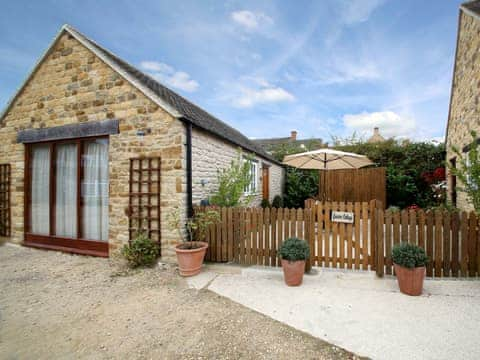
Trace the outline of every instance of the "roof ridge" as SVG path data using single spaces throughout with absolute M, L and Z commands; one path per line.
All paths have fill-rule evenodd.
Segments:
M 478 19 L 480 19 L 480 0 L 471 0 L 460 4 L 460 9 L 466 13 Z

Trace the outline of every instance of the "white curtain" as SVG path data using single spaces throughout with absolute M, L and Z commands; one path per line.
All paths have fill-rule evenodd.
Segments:
M 31 160 L 31 232 L 35 234 L 45 235 L 49 235 L 50 218 L 49 213 L 50 193 L 49 189 L 50 175 L 50 149 L 49 145 L 37 145 L 32 147 Z
M 84 153 L 82 158 L 83 176 L 82 188 L 83 206 L 83 226 L 82 228 L 83 238 L 93 240 L 108 241 L 108 139 L 98 139 L 93 141 L 84 143 Z
M 56 146 L 56 204 L 55 209 L 56 215 L 55 219 L 56 235 L 72 238 L 77 238 L 77 144 L 60 144 Z

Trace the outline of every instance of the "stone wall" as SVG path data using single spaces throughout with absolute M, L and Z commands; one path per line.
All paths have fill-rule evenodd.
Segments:
M 192 195 L 194 204 L 199 204 L 202 199 L 207 199 L 218 188 L 217 175 L 217 170 L 229 167 L 231 162 L 238 156 L 238 148 L 231 144 L 199 129 L 193 129 L 192 134 Z M 284 184 L 284 169 L 280 166 L 255 155 L 255 159 L 259 164 L 257 178 L 257 193 L 250 205 L 255 206 L 259 206 L 262 199 L 262 164 L 270 165 L 270 190 L 269 197 L 271 201 L 275 195 L 282 195 Z
M 451 151 L 451 146 L 453 145 L 460 149 L 471 142 L 470 130 L 474 130 L 480 134 L 480 20 L 462 12 L 461 11 L 460 20 L 455 71 L 453 80 L 451 106 L 450 110 L 447 143 L 447 162 L 456 155 Z M 466 194 L 461 192 L 457 192 L 457 206 L 462 209 L 467 210 L 472 210 L 472 206 L 467 201 Z M 452 188 L 450 178 L 448 182 L 450 197 Z
M 65 33 L 56 43 L 53 49 L 17 98 L 0 124 L 0 163 L 10 163 L 12 167 L 12 236 L 10 241 L 19 243 L 23 240 L 24 220 L 24 145 L 16 143 L 17 131 L 25 129 L 51 127 L 68 124 L 109 119 L 118 119 L 120 124 L 120 134 L 110 136 L 109 157 L 110 194 L 109 239 L 110 246 L 113 250 L 128 240 L 128 220 L 124 210 L 128 206 L 129 158 L 141 156 L 162 156 L 161 194 L 162 228 L 162 254 L 167 257 L 174 255 L 172 245 L 179 241 L 178 234 L 166 226 L 166 216 L 173 207 L 178 206 L 186 208 L 185 159 L 185 128 L 183 124 L 160 108 L 98 58 L 71 36 Z M 142 140 L 136 134 L 138 130 L 149 130 Z

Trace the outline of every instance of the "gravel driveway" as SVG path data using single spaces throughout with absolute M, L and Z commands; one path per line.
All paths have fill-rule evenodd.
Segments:
M 58 253 L 7 245 L 0 247 L 0 359 L 107 358 L 235 358 L 342 359 L 354 358 L 352 354 L 294 329 L 206 290 L 198 291 L 187 287 L 185 281 L 177 275 L 176 270 L 167 266 L 130 272 L 119 266 L 117 261 Z

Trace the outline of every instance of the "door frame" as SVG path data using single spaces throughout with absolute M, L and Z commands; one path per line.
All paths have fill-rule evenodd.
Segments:
M 83 142 L 98 139 L 109 139 L 109 136 L 94 136 L 87 137 L 29 143 L 25 143 L 24 184 L 24 236 L 23 245 L 25 246 L 55 250 L 66 252 L 103 257 L 109 257 L 109 242 L 86 239 L 82 237 L 82 210 L 81 187 L 83 176 L 83 170 L 81 165 L 83 152 Z M 55 235 L 55 218 L 56 214 L 55 210 L 56 180 L 55 157 L 55 145 L 64 143 L 77 143 L 77 197 L 76 201 L 77 211 L 77 238 L 72 238 L 64 237 Z M 48 144 L 50 147 L 50 161 L 49 184 L 50 196 L 49 207 L 50 217 L 50 228 L 49 235 L 43 235 L 31 233 L 30 228 L 31 224 L 30 220 L 31 208 L 31 173 L 30 169 L 31 161 L 31 153 L 32 147 L 39 144 Z

